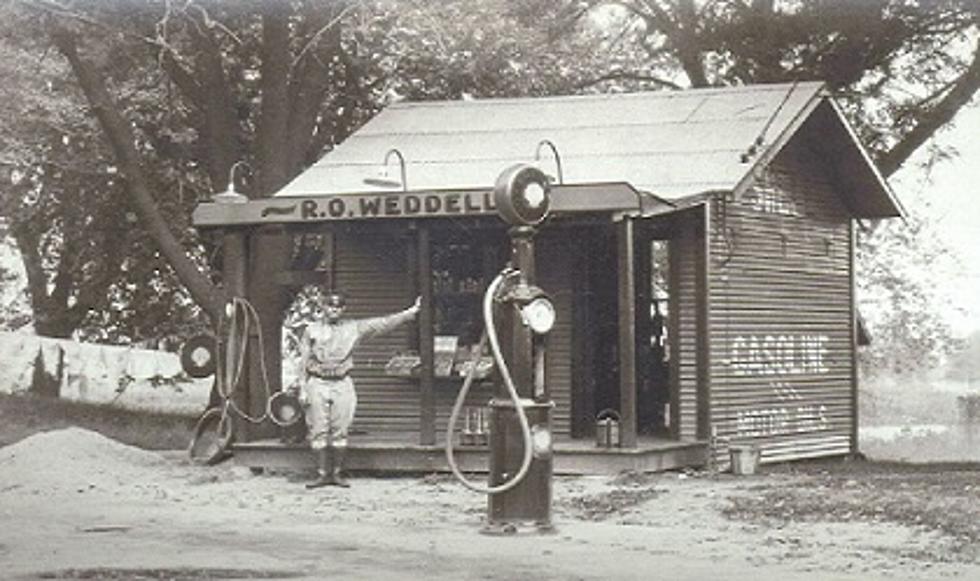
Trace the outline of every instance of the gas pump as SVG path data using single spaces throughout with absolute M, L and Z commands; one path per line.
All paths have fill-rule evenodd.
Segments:
M 546 218 L 550 207 L 548 177 L 536 167 L 518 164 L 503 172 L 495 183 L 494 198 L 500 217 L 511 225 L 511 263 L 489 285 L 484 296 L 483 313 L 486 327 L 479 351 L 488 340 L 497 370 L 496 390 L 490 404 L 490 456 L 488 485 L 484 487 L 469 482 L 459 471 L 453 456 L 453 430 L 473 377 L 476 365 L 472 366 L 457 398 L 447 430 L 447 459 L 455 475 L 468 488 L 488 495 L 488 533 L 512 533 L 528 523 L 541 532 L 551 530 L 552 454 L 551 400 L 545 376 L 546 337 L 555 323 L 555 309 L 544 291 L 535 285 L 534 238 L 536 227 Z

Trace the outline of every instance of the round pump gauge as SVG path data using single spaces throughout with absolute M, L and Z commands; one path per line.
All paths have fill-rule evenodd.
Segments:
M 553 304 L 547 297 L 541 296 L 532 300 L 521 309 L 523 319 L 530 328 L 536 333 L 542 335 L 548 333 L 553 328 L 556 318 L 556 312 Z

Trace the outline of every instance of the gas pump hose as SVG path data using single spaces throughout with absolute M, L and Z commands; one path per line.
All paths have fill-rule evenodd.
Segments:
M 258 313 L 250 302 L 240 297 L 233 297 L 227 306 L 228 330 L 228 343 L 238 341 L 237 362 L 233 362 L 233 369 L 229 369 L 231 377 L 225 376 L 218 383 L 218 393 L 224 401 L 225 415 L 232 411 L 239 417 L 253 424 L 261 424 L 269 415 L 268 402 L 272 394 L 266 365 L 263 339 L 264 333 Z M 267 404 L 261 416 L 253 416 L 238 406 L 233 397 L 241 384 L 250 334 L 249 327 L 253 322 L 256 326 L 258 360 L 263 388 L 265 392 Z M 220 350 L 219 349 L 217 370 L 223 369 Z M 239 319 L 241 319 L 241 329 L 239 332 Z
M 250 335 L 250 326 L 253 322 L 257 327 L 259 363 L 263 385 L 269 402 L 270 386 L 264 355 L 263 334 L 261 322 L 255 309 L 245 298 L 233 297 L 226 306 L 225 315 L 219 323 L 219 335 L 225 334 L 225 340 L 218 344 L 224 346 L 235 344 L 236 349 L 231 350 L 238 356 L 235 360 L 226 360 L 223 347 L 216 350 L 215 388 L 221 400 L 221 405 L 206 410 L 199 419 L 189 446 L 192 456 L 197 448 L 198 441 L 217 417 L 216 432 L 219 436 L 218 449 L 206 463 L 216 463 L 227 456 L 227 451 L 234 438 L 234 416 L 255 424 L 261 423 L 269 415 L 268 406 L 261 416 L 252 416 L 238 406 L 234 397 L 241 383 L 245 362 L 245 357 Z
M 529 471 L 533 455 L 531 431 L 527 417 L 506 363 L 501 352 L 493 318 L 493 302 L 498 289 L 506 278 L 517 272 L 507 267 L 497 275 L 487 288 L 483 300 L 483 313 L 485 328 L 475 355 L 453 407 L 446 432 L 446 455 L 449 467 L 456 478 L 463 486 L 475 492 L 486 494 L 498 494 L 511 490 L 521 482 Z M 494 360 L 511 399 L 514 404 L 524 443 L 524 452 L 522 464 L 518 472 L 508 480 L 496 486 L 482 486 L 467 479 L 460 470 L 455 460 L 453 444 L 454 431 L 459 415 L 476 374 L 477 364 L 488 338 Z

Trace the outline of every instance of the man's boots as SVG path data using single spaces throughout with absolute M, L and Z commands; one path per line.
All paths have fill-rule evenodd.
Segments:
M 334 461 L 332 466 L 331 483 L 333 485 L 346 488 L 350 487 L 349 482 L 342 476 L 346 455 L 347 447 L 338 447 L 334 449 L 335 453 Z
M 333 484 L 333 474 L 334 470 L 333 463 L 333 448 L 329 446 L 317 451 L 318 476 L 316 480 L 305 485 L 309 489 L 318 488 Z
M 311 489 L 327 486 L 337 486 L 346 488 L 350 486 L 349 482 L 341 474 L 343 467 L 346 454 L 346 448 L 342 447 L 336 448 L 332 446 L 328 446 L 318 451 L 318 476 L 316 480 L 307 484 L 306 488 Z

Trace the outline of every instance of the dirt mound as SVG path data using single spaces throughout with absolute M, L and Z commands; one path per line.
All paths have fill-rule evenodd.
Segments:
M 77 428 L 69 428 L 36 434 L 9 446 L 0 449 L 0 488 L 23 486 L 43 490 L 111 488 L 130 483 L 152 481 L 155 468 L 165 460 L 158 454 L 123 444 L 93 431 Z

